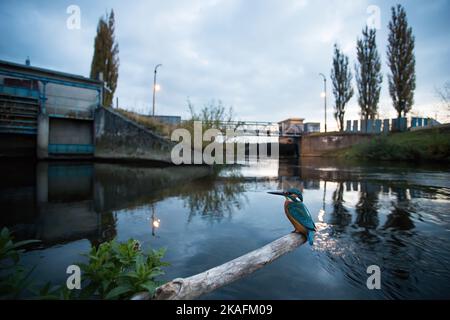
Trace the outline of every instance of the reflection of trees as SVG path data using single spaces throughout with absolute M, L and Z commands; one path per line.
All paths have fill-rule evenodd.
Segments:
M 373 189 L 374 185 L 367 183 L 361 183 L 361 187 L 360 196 L 359 200 L 356 206 L 356 215 L 355 224 L 360 227 L 368 229 L 376 229 L 379 223 L 378 214 L 378 191 Z
M 415 227 L 410 217 L 410 213 L 406 210 L 402 208 L 398 207 L 395 207 L 387 217 L 387 219 L 384 225 L 385 230 L 386 229 L 391 228 L 395 230 L 409 230 L 414 228 Z
M 103 213 L 97 212 L 99 219 L 99 223 L 97 233 L 97 235 L 93 235 L 88 238 L 90 241 L 92 246 L 96 247 L 100 244 L 106 241 L 109 241 L 113 239 L 117 236 L 117 229 L 116 225 L 117 223 L 117 219 L 114 213 L 108 211 Z
M 330 220 L 329 223 L 335 226 L 338 231 L 343 231 L 351 222 L 351 215 L 345 207 L 344 204 L 343 193 L 344 195 L 344 182 L 337 183 L 337 187 L 332 196 L 333 206 L 333 211 L 330 216 Z
M 239 178 L 234 177 L 224 180 L 209 180 L 202 184 L 197 184 L 195 189 L 191 189 L 182 196 L 186 207 L 188 207 L 190 212 L 188 220 L 189 221 L 196 215 L 206 216 L 212 218 L 216 218 L 220 219 L 227 215 L 231 218 L 233 211 L 242 209 L 243 203 L 246 199 L 244 194 L 245 190 L 245 186 Z
M 407 197 L 407 193 L 405 188 L 394 188 L 393 190 L 397 197 L 397 203 L 393 204 L 393 208 L 391 212 L 387 217 L 387 219 L 384 225 L 384 229 L 388 229 L 390 228 L 394 230 L 409 230 L 414 228 L 415 226 L 410 216 L 410 213 L 408 209 L 409 202 Z

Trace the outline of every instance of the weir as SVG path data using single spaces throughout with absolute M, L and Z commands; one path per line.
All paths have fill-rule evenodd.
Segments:
M 159 136 L 142 126 L 109 109 L 102 106 L 103 82 L 75 75 L 0 60 L 0 158 L 20 157 L 35 158 L 40 160 L 53 159 L 93 159 L 126 160 L 147 160 L 170 163 L 171 142 Z

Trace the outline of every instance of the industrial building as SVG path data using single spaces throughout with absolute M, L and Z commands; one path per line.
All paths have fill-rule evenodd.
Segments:
M 279 130 L 283 135 L 290 136 L 297 136 L 305 134 L 320 132 L 320 122 L 310 122 L 304 123 L 304 118 L 290 118 L 285 120 L 278 122 L 279 126 Z
M 42 159 L 46 158 L 70 156 L 92 156 L 95 150 L 94 135 L 94 116 L 96 108 L 100 107 L 102 103 L 103 82 L 76 75 L 30 66 L 29 63 L 19 64 L 0 60 L 0 157 L 15 156 L 36 156 Z

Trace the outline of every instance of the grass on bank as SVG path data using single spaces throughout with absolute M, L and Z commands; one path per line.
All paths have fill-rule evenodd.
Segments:
M 423 130 L 411 132 L 393 133 L 386 136 L 377 136 L 371 140 L 337 152 L 336 156 L 351 159 L 380 160 L 413 161 L 450 161 L 450 131 L 448 128 L 445 130 L 436 128 L 428 130 Z
M 226 107 L 221 100 L 211 100 L 204 105 L 198 113 L 196 109 L 189 99 L 187 101 L 189 111 L 191 115 L 190 119 L 182 122 L 177 125 L 172 125 L 161 122 L 151 117 L 134 112 L 119 108 L 113 109 L 129 119 L 166 138 L 170 138 L 173 131 L 178 128 L 187 129 L 190 133 L 192 138 L 194 138 L 194 122 L 197 121 L 202 122 L 202 133 L 209 129 L 217 129 L 225 136 L 225 131 L 222 125 L 224 123 L 234 123 L 233 107 Z M 203 148 L 211 142 L 205 141 Z M 234 124 L 236 129 L 241 124 Z
M 137 123 L 158 134 L 163 137 L 170 137 L 170 135 L 175 126 L 168 125 L 150 117 L 146 116 L 130 111 L 118 108 L 113 110 L 118 112 L 127 118 Z

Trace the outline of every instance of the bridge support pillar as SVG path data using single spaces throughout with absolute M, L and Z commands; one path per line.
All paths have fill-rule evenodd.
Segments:
M 37 158 L 40 159 L 44 159 L 48 158 L 49 133 L 49 118 L 47 114 L 40 113 L 38 116 L 37 121 Z

